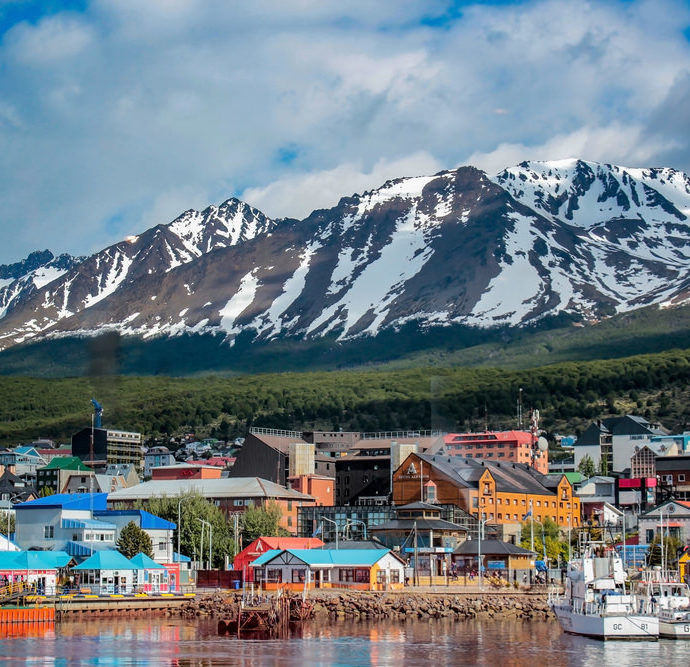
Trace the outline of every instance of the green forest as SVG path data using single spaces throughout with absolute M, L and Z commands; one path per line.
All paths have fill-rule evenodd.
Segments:
M 138 431 L 151 441 L 186 432 L 226 439 L 245 434 L 248 427 L 257 426 L 294 430 L 337 429 L 366 431 L 448 429 L 515 428 L 516 403 L 522 387 L 524 411 L 538 407 L 542 417 L 541 426 L 549 432 L 578 433 L 596 418 L 633 412 L 661 422 L 675 432 L 688 429 L 688 381 L 690 377 L 690 350 L 671 350 L 666 352 L 601 361 L 569 362 L 527 369 L 507 369 L 472 367 L 363 370 L 223 376 L 212 375 L 184 377 L 103 375 L 77 378 L 52 378 L 0 377 L 0 445 L 9 446 L 45 437 L 68 443 L 71 433 L 91 424 L 92 396 L 104 406 L 103 427 Z

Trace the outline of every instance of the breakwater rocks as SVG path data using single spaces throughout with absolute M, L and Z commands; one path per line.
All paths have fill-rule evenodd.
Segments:
M 552 613 L 548 606 L 545 594 L 515 593 L 482 593 L 418 592 L 403 591 L 397 592 L 347 592 L 322 590 L 309 592 L 308 599 L 312 604 L 313 614 L 317 617 L 327 617 L 332 619 L 395 618 L 452 618 L 461 619 L 484 618 L 508 618 L 537 619 L 549 617 Z M 236 594 L 223 594 L 217 593 L 197 596 L 181 609 L 181 614 L 187 617 L 204 615 L 220 618 L 232 618 L 236 617 L 241 596 Z

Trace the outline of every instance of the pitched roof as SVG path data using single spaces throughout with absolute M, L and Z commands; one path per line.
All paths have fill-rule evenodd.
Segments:
M 263 541 L 270 549 L 307 549 L 319 547 L 324 545 L 324 543 L 321 539 L 312 537 L 307 538 L 293 537 L 263 537 L 263 536 L 256 539 Z
M 283 487 L 273 482 L 256 477 L 236 477 L 234 478 L 167 480 L 153 480 L 114 492 L 109 495 L 109 500 L 113 502 L 124 500 L 134 500 L 165 496 L 173 497 L 190 493 L 196 493 L 208 498 L 255 498 L 301 500 L 314 500 L 311 496 Z
M 6 552 L 0 552 L 0 569 L 15 570 L 46 570 L 62 568 L 66 567 L 71 560 L 71 556 L 67 553 L 63 551 L 8 551 Z
M 74 567 L 73 570 L 130 570 L 139 569 L 122 554 L 119 551 L 111 550 L 99 551 L 92 555 L 80 564 Z
M 263 565 L 271 561 L 282 553 L 287 552 L 311 567 L 350 566 L 371 567 L 391 551 L 385 548 L 381 549 L 299 549 L 273 550 L 267 552 L 255 560 L 250 566 L 254 567 Z
M 528 493 L 538 495 L 555 495 L 550 486 L 554 485 L 554 480 L 540 473 L 532 467 L 521 463 L 504 462 L 480 460 L 458 456 L 415 454 L 424 462 L 433 466 L 461 486 L 468 488 L 477 489 L 480 478 L 487 469 L 495 480 L 497 492 L 520 493 Z
M 137 569 L 165 569 L 163 565 L 159 564 L 147 555 L 141 552 L 136 555 L 130 559 L 130 562 L 135 565 Z
M 91 469 L 85 465 L 79 457 L 73 456 L 58 456 L 51 459 L 51 462 L 39 469 L 42 470 L 57 469 L 66 470 L 91 471 Z

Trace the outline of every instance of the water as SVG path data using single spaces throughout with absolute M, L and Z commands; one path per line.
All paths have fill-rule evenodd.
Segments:
M 626 642 L 616 641 L 604 642 L 563 634 L 555 621 L 462 621 L 440 620 L 405 622 L 348 622 L 314 621 L 306 624 L 288 640 L 237 639 L 217 636 L 215 621 L 153 618 L 149 620 L 89 619 L 59 623 L 49 630 L 39 627 L 18 629 L 0 628 L 0 660 L 5 664 L 54 665 L 252 665 L 283 667 L 311 665 L 364 666 L 387 666 L 504 665 L 513 667 L 606 666 L 660 665 L 681 667 L 690 664 L 690 641 Z

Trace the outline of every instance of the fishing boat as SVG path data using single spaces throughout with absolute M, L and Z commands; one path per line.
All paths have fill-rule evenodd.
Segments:
M 660 567 L 642 572 L 642 578 L 638 586 L 639 595 L 645 599 L 647 608 L 659 618 L 659 637 L 678 639 L 690 639 L 690 588 L 687 583 L 681 582 L 678 571 L 664 570 Z
M 620 557 L 613 548 L 608 548 L 602 543 L 582 541 L 579 550 L 580 556 L 569 561 L 564 595 L 550 593 L 549 602 L 563 630 L 570 633 L 604 639 L 641 639 L 656 640 L 659 635 L 659 617 L 648 612 L 646 598 L 630 591 L 626 585 L 627 576 Z

